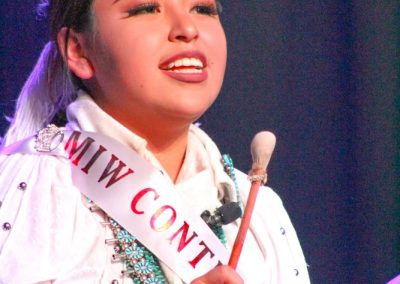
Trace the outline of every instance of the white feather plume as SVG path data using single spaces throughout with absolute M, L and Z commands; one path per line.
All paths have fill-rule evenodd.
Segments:
M 254 173 L 262 171 L 265 172 L 275 147 L 276 142 L 276 138 L 274 134 L 267 131 L 263 131 L 256 134 L 251 144 L 251 151 L 253 162 L 251 171 Z

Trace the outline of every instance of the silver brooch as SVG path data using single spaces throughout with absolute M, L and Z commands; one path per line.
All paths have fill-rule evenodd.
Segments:
M 50 152 L 56 149 L 63 140 L 64 138 L 64 134 L 56 125 L 52 124 L 51 124 L 46 127 L 42 129 L 37 133 L 34 147 L 36 151 L 41 152 Z

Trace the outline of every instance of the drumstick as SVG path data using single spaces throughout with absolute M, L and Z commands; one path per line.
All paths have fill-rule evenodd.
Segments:
M 258 133 L 253 139 L 251 146 L 251 152 L 253 160 L 252 168 L 249 173 L 249 179 L 251 182 L 251 186 L 249 195 L 242 220 L 232 251 L 229 262 L 229 266 L 236 270 L 237 265 L 242 249 L 250 223 L 251 217 L 256 200 L 259 188 L 261 185 L 266 183 L 267 179 L 267 175 L 266 170 L 276 143 L 276 137 L 270 132 L 264 131 Z

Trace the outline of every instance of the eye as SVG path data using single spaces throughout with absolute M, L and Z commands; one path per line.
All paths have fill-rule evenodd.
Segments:
M 150 2 L 148 3 L 144 3 L 130 9 L 126 12 L 128 14 L 127 17 L 135 16 L 145 14 L 152 14 L 160 12 L 160 6 L 158 3 L 154 2 Z
M 211 16 L 215 16 L 219 15 L 221 11 L 221 7 L 218 1 L 217 2 L 213 1 L 209 1 L 207 2 L 201 2 L 196 4 L 192 9 L 192 11 L 198 14 L 206 15 Z

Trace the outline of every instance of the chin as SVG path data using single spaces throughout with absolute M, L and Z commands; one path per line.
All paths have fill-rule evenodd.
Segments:
M 202 103 L 192 104 L 194 103 L 190 104 L 183 105 L 178 108 L 174 109 L 175 114 L 179 114 L 179 116 L 187 118 L 189 120 L 195 121 L 196 120 L 200 117 L 209 109 L 212 104 L 212 102 L 206 104 L 205 105 L 203 101 Z
M 206 111 L 209 108 L 196 109 L 192 109 L 188 108 L 184 109 L 178 108 L 180 109 L 176 108 L 175 109 L 169 110 L 165 112 L 163 116 L 167 119 L 168 116 L 172 122 L 175 122 L 187 124 L 192 123 L 199 119 Z

